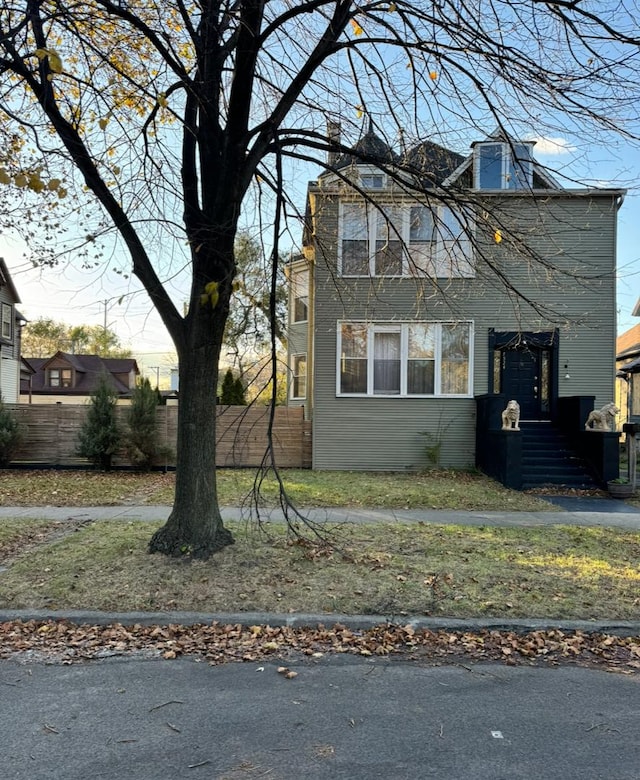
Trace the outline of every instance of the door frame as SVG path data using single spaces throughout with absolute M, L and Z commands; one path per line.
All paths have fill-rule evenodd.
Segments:
M 529 346 L 540 350 L 544 349 L 549 351 L 549 412 L 548 417 L 552 420 L 556 419 L 558 398 L 559 358 L 558 350 L 559 338 L 558 328 L 551 331 L 534 332 L 524 331 L 500 331 L 490 328 L 488 335 L 488 392 L 492 394 L 501 392 L 499 374 L 501 359 L 499 359 L 496 367 L 496 355 L 501 356 L 502 351 L 506 350 L 523 349 Z

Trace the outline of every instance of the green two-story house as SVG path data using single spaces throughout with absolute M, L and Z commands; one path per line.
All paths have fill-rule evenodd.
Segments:
M 418 470 L 429 466 L 466 467 L 484 463 L 479 451 L 488 431 L 501 430 L 500 406 L 515 399 L 523 422 L 535 422 L 544 432 L 568 422 L 584 431 L 584 406 L 598 408 L 613 401 L 616 322 L 615 279 L 617 214 L 625 192 L 619 189 L 564 188 L 534 159 L 534 142 L 515 141 L 499 133 L 474 144 L 465 156 L 426 141 L 402 155 L 389 148 L 370 130 L 348 154 L 334 155 L 318 179 L 309 183 L 303 253 L 289 265 L 289 405 L 303 405 L 313 424 L 312 468 L 346 470 Z M 572 405 L 562 399 L 582 399 Z M 520 436 L 513 429 L 503 435 Z

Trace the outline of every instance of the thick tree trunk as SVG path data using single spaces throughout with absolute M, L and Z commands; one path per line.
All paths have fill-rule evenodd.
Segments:
M 224 527 L 217 500 L 215 458 L 216 450 L 216 393 L 220 347 L 213 342 L 221 340 L 210 334 L 210 343 L 184 350 L 180 356 L 180 380 L 177 447 L 176 493 L 172 511 L 165 525 L 154 534 L 149 544 L 149 551 L 175 556 L 188 556 L 196 558 L 207 558 L 213 553 L 234 542 L 232 534 Z

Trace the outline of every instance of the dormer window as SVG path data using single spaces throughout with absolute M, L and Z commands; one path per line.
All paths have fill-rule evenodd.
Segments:
M 50 368 L 48 373 L 49 385 L 51 387 L 72 388 L 72 368 Z
M 484 190 L 518 190 L 532 188 L 533 174 L 532 143 L 515 143 L 493 141 L 476 144 L 474 148 L 474 188 Z
M 362 189 L 382 189 L 384 186 L 384 177 L 382 174 L 374 173 L 361 173 L 360 178 Z

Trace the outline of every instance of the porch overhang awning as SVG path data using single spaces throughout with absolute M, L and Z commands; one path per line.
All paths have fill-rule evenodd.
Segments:
M 508 349 L 526 349 L 527 347 L 542 348 L 552 348 L 558 346 L 558 329 L 547 331 L 499 331 L 489 328 L 489 338 L 490 344 L 493 348 Z

